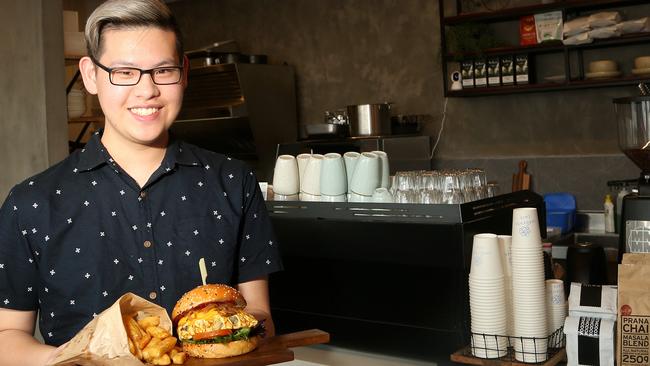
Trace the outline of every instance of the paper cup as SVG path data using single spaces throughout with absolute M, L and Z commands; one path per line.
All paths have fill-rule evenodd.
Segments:
M 552 305 L 562 305 L 565 303 L 564 282 L 558 279 L 550 279 L 545 281 L 546 285 L 547 300 L 547 304 Z
M 517 208 L 513 210 L 512 237 L 512 247 L 513 253 L 516 246 L 541 246 L 541 239 L 537 214 L 537 208 Z
M 511 277 L 512 273 L 511 256 L 511 245 L 512 237 L 509 235 L 498 235 L 497 238 L 498 240 L 503 269 L 504 275 L 507 277 Z
M 484 278 L 503 277 L 503 269 L 501 261 L 501 257 L 497 237 L 495 234 L 484 233 L 474 235 L 473 242 L 471 265 L 470 272 L 471 276 L 478 278 Z
M 566 302 L 564 290 L 564 283 L 562 280 L 554 279 L 546 280 L 546 295 L 547 317 L 548 332 L 551 334 L 563 325 L 566 317 Z

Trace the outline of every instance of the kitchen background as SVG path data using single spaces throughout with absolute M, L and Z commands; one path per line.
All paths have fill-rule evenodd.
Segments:
M 184 33 L 187 50 L 203 47 L 216 41 L 236 39 L 243 53 L 269 55 L 269 63 L 289 63 L 296 71 L 298 118 L 303 124 L 323 122 L 323 111 L 341 108 L 347 105 L 388 101 L 395 103 L 393 114 L 429 114 L 421 131 L 435 141 L 440 128 L 445 103 L 441 60 L 438 1 L 434 0 L 178 0 L 169 2 Z M 533 189 L 538 192 L 569 191 L 577 196 L 579 209 L 601 209 L 607 180 L 637 178 L 638 170 L 618 149 L 614 110 L 611 99 L 636 93 L 634 86 L 467 98 L 448 98 L 444 129 L 433 160 L 433 167 L 484 167 L 489 179 L 500 182 L 502 192 L 510 192 L 510 181 L 520 159 L 529 160 L 528 171 L 533 177 Z M 63 67 L 61 10 L 77 10 L 81 27 L 99 0 L 28 0 L 19 2 L 5 2 L 0 16 L 5 36 L 0 40 L 3 50 L 0 60 L 6 68 L 0 75 L 0 108 L 3 112 L 0 127 L 0 163 L 5 169 L 0 181 L 0 196 L 4 197 L 13 184 L 63 158 L 67 149 L 64 81 L 60 71 Z

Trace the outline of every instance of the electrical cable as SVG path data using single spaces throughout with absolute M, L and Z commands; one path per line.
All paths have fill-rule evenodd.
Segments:
M 442 115 L 441 124 L 437 137 L 431 152 L 429 159 L 433 159 L 434 154 L 440 140 L 444 127 L 446 118 L 446 114 L 448 99 L 446 96 L 445 98 Z

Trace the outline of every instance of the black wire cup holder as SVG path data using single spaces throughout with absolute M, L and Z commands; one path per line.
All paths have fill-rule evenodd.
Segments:
M 481 359 L 496 359 L 507 362 L 512 362 L 532 364 L 543 364 L 552 358 L 566 346 L 566 339 L 562 326 L 547 337 L 540 338 L 532 337 L 519 337 L 479 333 L 471 333 L 470 346 L 465 348 L 463 356 Z

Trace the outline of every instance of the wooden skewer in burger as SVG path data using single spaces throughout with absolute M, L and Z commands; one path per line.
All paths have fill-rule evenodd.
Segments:
M 246 302 L 243 296 L 234 288 L 221 284 L 206 284 L 203 277 L 204 284 L 184 294 L 177 302 L 172 312 L 172 319 L 177 329 L 178 338 L 182 345 L 183 349 L 189 356 L 203 358 L 222 358 L 240 355 L 250 352 L 255 349 L 264 331 L 263 325 L 253 316 L 245 312 Z

